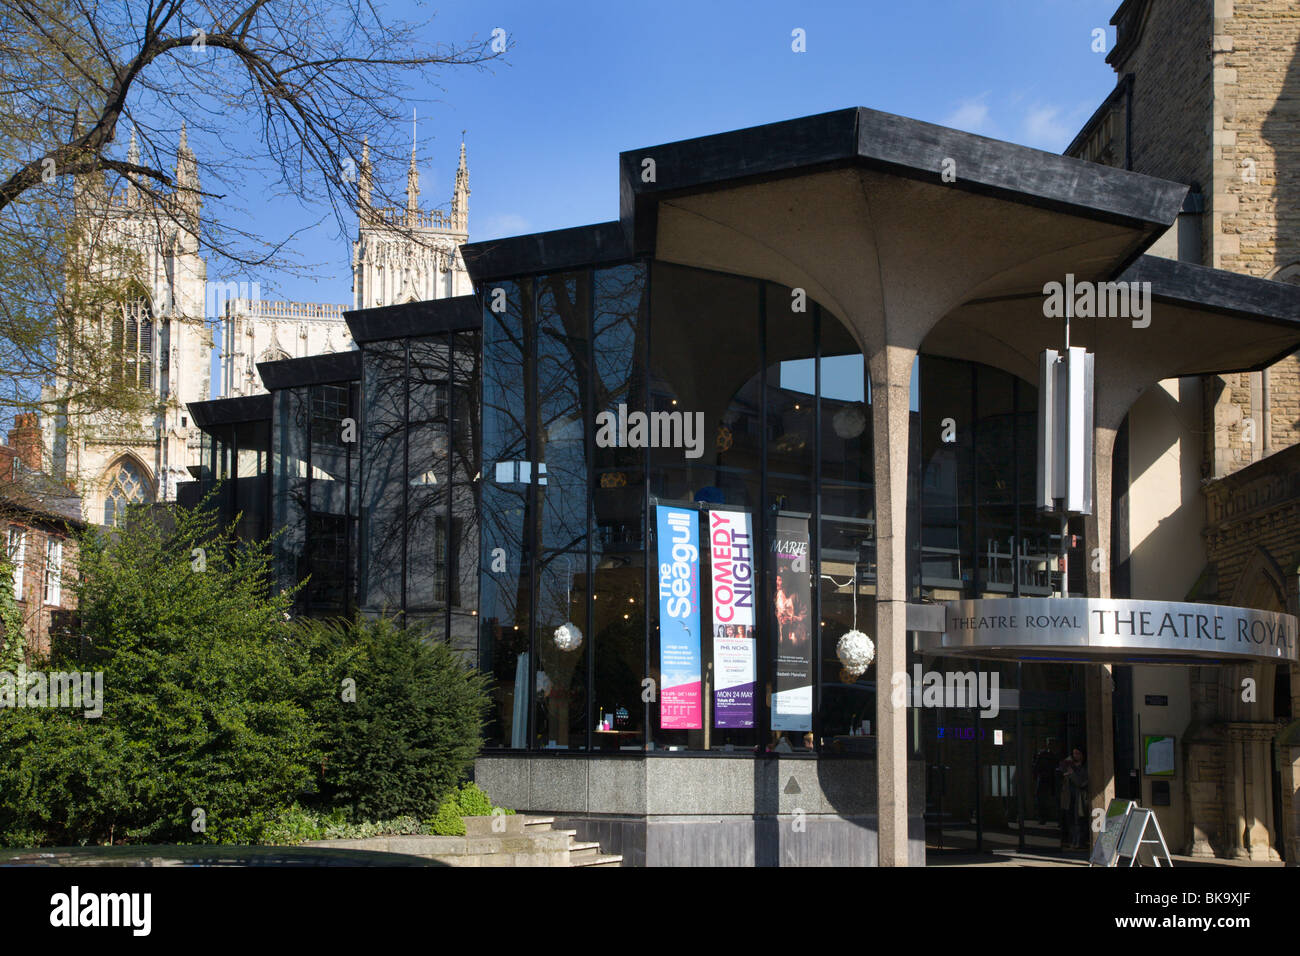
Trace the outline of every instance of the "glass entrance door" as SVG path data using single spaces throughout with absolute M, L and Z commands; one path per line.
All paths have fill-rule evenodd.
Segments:
M 998 673 L 998 713 L 982 718 L 978 708 L 919 708 L 918 727 L 926 760 L 926 836 L 928 852 L 1001 850 L 1053 854 L 1061 852 L 1066 839 L 1061 808 L 1062 762 L 1074 747 L 1084 745 L 1083 668 L 1060 663 L 1002 664 L 942 658 L 927 660 L 926 670 L 977 670 L 983 674 Z

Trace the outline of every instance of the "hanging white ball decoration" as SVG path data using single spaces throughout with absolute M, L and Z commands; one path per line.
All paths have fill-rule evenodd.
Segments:
M 874 642 L 862 631 L 852 629 L 842 635 L 837 644 L 836 653 L 845 670 L 855 678 L 865 672 L 874 659 L 875 651 Z
M 861 404 L 854 404 L 845 407 L 836 412 L 832 420 L 833 429 L 838 437 L 842 439 L 851 439 L 860 436 L 865 429 L 867 421 L 865 412 Z
M 551 680 L 544 671 L 538 670 L 536 674 L 536 691 L 538 696 L 544 698 L 549 696 L 552 686 Z
M 583 639 L 582 631 L 572 621 L 562 624 L 553 631 L 553 640 L 556 647 L 561 651 L 567 651 L 574 650 L 581 646 Z

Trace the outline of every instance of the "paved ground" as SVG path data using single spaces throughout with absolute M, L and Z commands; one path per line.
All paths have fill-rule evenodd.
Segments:
M 347 866 L 423 867 L 444 865 L 434 861 L 401 854 L 368 851 L 301 847 L 241 846 L 172 846 L 168 845 L 23 849 L 0 849 L 0 866 L 52 867 L 135 866 L 292 866 L 296 867 Z
M 999 851 L 987 853 L 947 853 L 927 852 L 927 867 L 1088 867 L 1087 860 L 1080 854 L 1073 857 L 1012 851 Z M 1284 868 L 1284 863 L 1266 863 L 1220 859 L 1206 859 L 1172 855 L 1174 867 L 1235 867 Z

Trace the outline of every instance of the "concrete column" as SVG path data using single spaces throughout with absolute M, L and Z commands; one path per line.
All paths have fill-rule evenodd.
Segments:
M 1111 597 L 1111 521 L 1113 505 L 1112 468 L 1117 428 L 1099 426 L 1094 429 L 1094 513 L 1085 520 L 1085 550 L 1082 557 L 1086 564 L 1087 596 L 1101 598 Z M 1115 796 L 1113 708 L 1113 671 L 1111 665 L 1085 664 L 1085 695 L 1087 743 L 1087 759 L 1092 808 L 1104 810 Z M 1094 838 L 1097 831 L 1090 829 Z
M 1251 858 L 1246 844 L 1247 832 L 1249 827 L 1245 795 L 1248 787 L 1248 766 L 1244 756 L 1243 742 L 1239 735 L 1230 731 L 1228 736 L 1229 762 L 1233 771 L 1225 780 L 1225 786 L 1229 791 L 1226 795 L 1230 810 L 1227 817 L 1229 827 L 1227 835 L 1228 858 L 1247 860 Z
M 905 671 L 907 650 L 906 605 L 908 598 L 906 539 L 911 368 L 917 352 L 913 347 L 885 346 L 868 358 L 872 387 L 872 410 L 875 440 L 874 446 L 877 566 L 876 643 L 877 703 L 877 790 L 879 866 L 908 866 L 907 706 L 893 706 L 892 675 Z
M 1085 666 L 1085 692 L 1087 747 L 1087 763 L 1089 770 L 1089 787 L 1091 795 L 1091 807 L 1104 809 L 1115 796 L 1113 716 L 1113 677 L 1110 665 L 1090 664 Z M 1096 831 L 1090 829 L 1091 834 L 1096 837 Z

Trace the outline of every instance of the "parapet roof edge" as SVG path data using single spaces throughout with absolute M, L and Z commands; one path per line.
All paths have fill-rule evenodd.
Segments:
M 221 398 L 198 402 L 187 403 L 187 407 L 196 424 L 202 429 L 217 425 L 230 424 L 270 419 L 272 408 L 272 398 L 269 393 L 256 395 Z
M 843 166 L 860 165 L 913 179 L 939 180 L 945 158 L 955 161 L 954 187 L 1017 202 L 1130 225 L 1167 228 L 1180 212 L 1188 186 L 863 107 L 857 107 L 638 149 L 620 152 L 620 212 L 625 231 L 635 227 L 641 249 L 645 206 L 673 196 L 798 175 Z M 646 159 L 654 159 L 654 180 L 646 182 L 642 168 Z
M 938 180 L 946 157 L 957 163 L 954 187 L 1007 200 L 1143 229 L 1148 238 L 1118 265 L 1121 270 L 1177 218 L 1189 188 L 1185 185 L 862 107 L 851 108 L 620 152 L 620 220 L 461 245 L 461 251 L 472 280 L 477 284 L 495 279 L 619 261 L 653 252 L 657 204 L 666 198 L 857 165 L 919 180 Z M 654 159 L 654 175 L 648 183 L 642 175 L 644 159 Z
M 470 277 L 476 284 L 495 279 L 547 272 L 555 270 L 623 261 L 633 257 L 632 245 L 618 220 L 557 230 L 465 244 L 460 247 Z
M 361 343 L 409 336 L 458 331 L 473 331 L 481 328 L 482 322 L 481 310 L 476 295 L 470 294 L 439 299 L 433 299 L 388 306 L 345 311 L 344 316 L 354 341 Z
M 1151 294 L 1158 299 L 1252 320 L 1300 328 L 1300 286 L 1159 256 L 1142 255 L 1116 280 L 1126 282 L 1151 282 Z
M 360 379 L 362 370 L 361 354 L 359 350 L 351 349 L 343 352 L 318 354 L 303 357 L 260 362 L 255 365 L 265 387 L 269 390 Z

